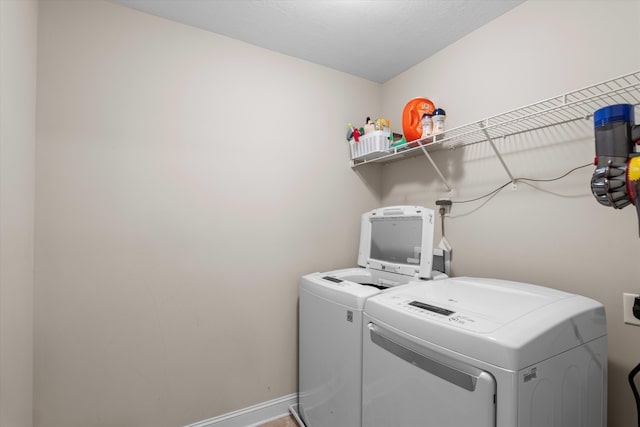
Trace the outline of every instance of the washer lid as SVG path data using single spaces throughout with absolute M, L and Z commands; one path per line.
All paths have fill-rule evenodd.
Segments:
M 528 284 L 491 279 L 452 278 L 420 284 L 411 284 L 390 290 L 372 298 L 365 303 L 365 311 L 373 320 L 407 333 L 421 340 L 509 369 L 519 369 L 606 335 L 606 322 L 604 310 L 601 304 L 588 298 L 556 290 Z
M 370 271 L 359 267 L 338 270 L 321 273 L 313 273 L 302 276 L 299 286 L 301 292 L 307 292 L 328 301 L 358 310 L 362 310 L 366 299 L 380 292 L 379 288 L 372 286 L 366 284 L 376 284 Z
M 421 278 L 431 278 L 433 257 L 434 211 L 420 206 L 393 206 L 373 210 L 362 215 L 360 242 L 358 257 L 358 265 L 367 268 Z

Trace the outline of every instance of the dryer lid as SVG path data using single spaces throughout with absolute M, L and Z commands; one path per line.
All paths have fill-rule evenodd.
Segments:
M 434 210 L 419 206 L 391 206 L 373 210 L 362 215 L 361 222 L 361 231 L 358 258 L 358 265 L 367 268 L 409 276 L 428 279 L 431 275 L 433 260 L 434 220 Z

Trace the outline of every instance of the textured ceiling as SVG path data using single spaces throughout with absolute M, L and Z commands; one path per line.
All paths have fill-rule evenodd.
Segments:
M 113 0 L 111 1 L 162 17 L 203 29 L 378 82 L 382 83 L 406 70 L 483 25 L 523 2 L 525 0 Z

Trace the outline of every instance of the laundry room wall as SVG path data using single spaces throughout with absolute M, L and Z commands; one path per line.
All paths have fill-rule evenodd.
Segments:
M 33 277 L 34 255 L 34 161 L 36 118 L 36 74 L 38 5 L 36 1 L 0 1 L 0 252 L 0 426 L 11 426 L 28 427 L 32 425 L 33 373 Z
M 558 181 L 546 183 L 519 182 L 515 190 L 508 186 L 492 198 L 472 203 L 454 204 L 450 216 L 445 221 L 445 233 L 453 248 L 453 274 L 524 281 L 585 295 L 604 303 L 607 312 L 609 347 L 609 427 L 630 426 L 636 416 L 632 393 L 626 380 L 628 373 L 640 360 L 640 328 L 624 324 L 622 318 L 622 292 L 640 292 L 640 242 L 637 217 L 633 206 L 618 211 L 600 206 L 590 193 L 589 186 L 593 165 L 578 170 Z M 403 107 L 409 99 L 422 95 L 447 111 L 447 128 L 462 125 L 632 72 L 640 69 L 640 1 L 546 1 L 530 0 L 383 85 L 383 113 L 394 122 L 399 121 Z M 410 203 L 434 207 L 436 199 L 449 197 L 455 201 L 468 200 L 490 192 L 510 180 L 489 145 L 484 143 L 450 151 L 434 152 L 433 158 L 453 188 L 450 195 L 424 156 L 385 165 L 382 169 L 382 205 Z M 555 178 L 578 166 L 592 163 L 594 157 L 593 126 L 591 119 L 576 123 L 498 140 L 496 144 L 514 177 Z M 440 239 L 439 224 L 436 239 Z
M 35 425 L 44 427 L 137 426 L 182 426 L 293 393 L 297 391 L 297 284 L 301 274 L 356 264 L 360 214 L 379 205 L 380 183 L 378 169 L 353 173 L 349 167 L 345 124 L 367 114 L 380 116 L 381 85 L 104 1 L 42 1 L 39 16 L 38 111 L 36 170 L 35 365 Z

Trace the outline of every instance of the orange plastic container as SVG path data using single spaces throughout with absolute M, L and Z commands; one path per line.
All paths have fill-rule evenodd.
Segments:
M 417 146 L 417 143 L 410 143 L 413 141 L 420 139 L 422 135 L 422 125 L 421 121 L 423 114 L 432 114 L 435 110 L 435 106 L 432 101 L 426 98 L 414 98 L 408 102 L 404 108 L 402 118 L 402 125 L 405 138 L 409 143 L 409 146 Z

